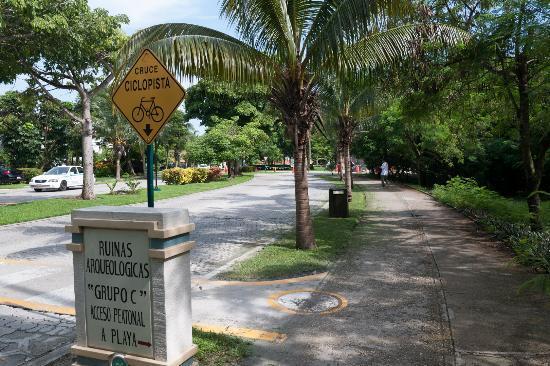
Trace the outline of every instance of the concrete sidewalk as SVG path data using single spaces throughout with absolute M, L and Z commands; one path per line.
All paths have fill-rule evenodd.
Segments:
M 550 365 L 550 306 L 548 299 L 535 295 L 517 295 L 517 287 L 531 276 L 526 269 L 512 264 L 510 254 L 476 228 L 475 224 L 453 210 L 434 201 L 431 197 L 410 189 L 392 185 L 383 189 L 377 181 L 366 181 L 368 192 L 368 213 L 356 231 L 356 244 L 334 267 L 316 290 L 339 294 L 348 299 L 348 306 L 341 311 L 325 315 L 294 315 L 279 329 L 288 335 L 287 341 L 281 344 L 255 343 L 253 355 L 246 361 L 247 365 L 524 365 Z

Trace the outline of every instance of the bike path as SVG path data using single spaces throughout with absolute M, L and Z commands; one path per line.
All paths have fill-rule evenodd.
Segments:
M 324 315 L 294 315 L 278 330 L 289 337 L 283 344 L 255 342 L 252 356 L 246 361 L 245 365 L 447 365 L 510 366 L 515 365 L 546 366 L 550 364 L 550 300 L 538 294 L 518 295 L 517 288 L 532 275 L 528 269 L 514 264 L 509 252 L 477 228 L 475 224 L 454 210 L 436 202 L 429 196 L 411 189 L 391 184 L 383 189 L 378 181 L 355 181 L 367 187 L 368 212 L 354 233 L 355 245 L 334 266 L 327 277 L 316 287 L 317 291 L 339 294 L 347 299 L 347 306 L 340 311 Z

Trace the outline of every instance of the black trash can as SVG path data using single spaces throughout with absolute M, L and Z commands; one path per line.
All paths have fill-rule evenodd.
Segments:
M 342 218 L 349 217 L 349 211 L 348 200 L 347 189 L 329 188 L 329 217 L 338 217 Z

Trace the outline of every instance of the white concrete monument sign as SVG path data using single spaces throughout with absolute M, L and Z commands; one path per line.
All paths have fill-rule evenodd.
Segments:
M 180 366 L 190 364 L 197 347 L 192 344 L 191 334 L 190 267 L 189 253 L 194 244 L 186 239 L 195 226 L 189 223 L 187 209 L 132 208 L 116 207 L 96 207 L 72 211 L 72 224 L 66 228 L 73 234 L 73 243 L 66 246 L 72 251 L 75 275 L 75 299 L 77 342 L 71 349 L 77 357 L 77 365 L 108 365 L 117 357 L 123 359 L 130 365 Z

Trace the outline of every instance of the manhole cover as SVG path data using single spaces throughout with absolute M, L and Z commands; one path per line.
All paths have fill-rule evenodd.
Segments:
M 319 314 L 335 312 L 341 309 L 347 305 L 347 301 L 341 296 L 336 294 L 311 290 L 298 290 L 294 291 L 289 291 L 272 296 L 272 301 L 273 305 L 281 310 L 293 313 L 308 314 Z

